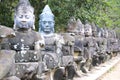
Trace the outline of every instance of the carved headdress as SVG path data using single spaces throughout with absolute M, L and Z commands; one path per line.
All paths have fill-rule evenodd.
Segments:
M 70 18 L 67 25 L 66 31 L 69 32 L 76 32 L 76 21 L 75 17 L 70 17 Z
M 18 4 L 15 9 L 15 13 L 21 12 L 21 11 L 25 13 L 27 11 L 31 11 L 29 12 L 34 13 L 34 9 L 31 5 L 29 1 L 30 0 L 20 0 Z
M 77 27 L 76 27 L 78 31 L 78 32 L 82 29 L 84 29 L 84 25 L 82 23 L 80 19 L 77 19 L 76 24 Z
M 48 32 L 53 33 L 54 33 L 54 23 L 55 25 L 54 21 L 55 23 L 54 19 L 54 15 L 51 10 L 49 6 L 50 5 L 46 5 L 43 10 L 41 14 L 39 16 L 40 19 L 39 24 L 39 32 L 41 32 L 48 33 L 46 32 L 50 33 Z M 49 30 L 48 28 L 47 30 L 45 26 L 47 25 L 42 23 L 44 23 L 45 20 L 48 24 L 47 26 L 49 26 Z M 45 32 L 45 30 L 46 30 L 46 31 Z
M 51 10 L 49 6 L 50 5 L 46 5 L 43 10 L 39 17 L 40 17 L 40 19 L 43 17 L 48 17 L 49 19 L 49 17 L 53 19 L 54 21 L 54 15 Z

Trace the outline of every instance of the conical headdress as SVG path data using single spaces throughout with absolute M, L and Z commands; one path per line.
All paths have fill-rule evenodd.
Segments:
M 84 28 L 84 26 L 81 21 L 80 19 L 77 19 L 76 25 L 78 29 L 83 28 Z
M 21 12 L 26 13 L 27 11 L 31 11 L 29 12 L 34 13 L 34 9 L 31 5 L 29 1 L 30 0 L 19 0 L 19 2 L 15 9 L 15 13 L 17 13 Z
M 50 5 L 46 5 L 43 10 L 41 14 L 40 13 L 40 18 L 45 17 L 51 18 L 54 19 L 54 15 L 51 10 L 49 6 Z

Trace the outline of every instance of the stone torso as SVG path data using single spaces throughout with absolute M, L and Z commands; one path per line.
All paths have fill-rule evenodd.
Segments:
M 49 36 L 44 36 L 45 44 L 45 50 L 47 51 L 51 51 L 55 52 L 56 48 L 55 50 L 55 44 L 56 40 L 55 39 L 55 35 L 54 34 Z
M 14 50 L 19 50 L 20 45 L 17 49 L 17 45 L 25 44 L 23 45 L 27 47 L 25 48 L 29 48 L 29 50 L 34 50 L 34 46 L 35 42 L 39 40 L 40 38 L 40 37 L 39 33 L 37 33 L 34 31 L 29 31 L 27 32 L 22 32 L 24 33 L 20 32 L 16 32 L 16 36 L 13 38 L 9 39 L 10 45 L 11 43 L 11 48 Z
M 31 62 L 38 61 L 39 60 L 39 56 L 38 55 L 35 51 L 34 46 L 35 46 L 35 42 L 39 41 L 40 39 L 41 41 L 41 38 L 39 34 L 40 33 L 38 33 L 34 31 L 20 32 L 17 31 L 16 34 L 17 35 L 13 38 L 9 39 L 10 47 L 11 49 L 16 51 L 17 53 L 15 56 L 15 62 L 29 62 L 33 61 Z
M 87 58 L 90 58 L 94 56 L 92 55 L 96 55 L 96 51 L 97 47 L 96 42 L 94 37 L 85 37 L 84 42 L 84 49 L 85 47 L 84 54 L 85 52 L 84 56 Z
M 75 49 L 74 47 L 75 51 L 79 51 L 83 52 L 84 50 L 84 41 L 85 37 L 81 35 L 76 34 L 75 37 Z

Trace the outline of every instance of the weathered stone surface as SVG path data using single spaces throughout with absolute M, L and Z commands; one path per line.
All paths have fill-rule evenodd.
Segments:
M 15 36 L 15 33 L 13 29 L 2 25 L 0 25 L 0 43 L 6 38 L 11 38 Z M 0 44 L 0 46 L 1 46 L 1 45 Z
M 11 50 L 0 50 L 0 79 L 1 79 L 6 76 L 8 72 L 9 72 L 11 68 L 14 64 L 15 61 L 14 60 L 15 51 Z

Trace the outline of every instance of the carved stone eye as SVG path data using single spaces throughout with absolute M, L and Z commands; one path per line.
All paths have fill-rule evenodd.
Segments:
M 25 15 L 25 18 L 28 19 L 29 19 L 29 15 Z
M 19 18 L 23 18 L 23 15 L 19 15 Z
M 44 21 L 43 20 L 43 24 L 46 24 L 48 22 Z

